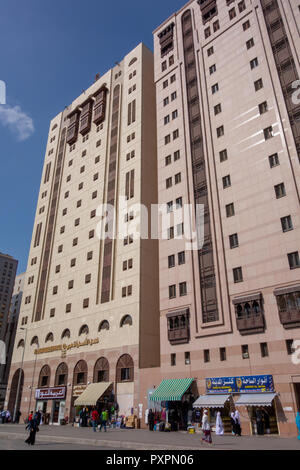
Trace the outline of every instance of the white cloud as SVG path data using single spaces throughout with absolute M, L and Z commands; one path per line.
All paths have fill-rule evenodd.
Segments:
M 18 106 L 0 105 L 0 123 L 5 126 L 9 128 L 12 132 L 16 134 L 18 140 L 23 141 L 30 137 L 34 132 L 34 124 L 32 119 Z

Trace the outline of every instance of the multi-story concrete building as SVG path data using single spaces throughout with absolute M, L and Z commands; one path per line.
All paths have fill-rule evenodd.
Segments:
M 6 330 L 5 341 L 7 353 L 3 383 L 7 384 L 8 380 L 11 362 L 14 346 L 15 339 L 22 300 L 23 290 L 24 289 L 25 273 L 21 273 L 15 277 L 15 282 L 12 295 L 11 300 L 8 318 Z
M 186 204 L 192 204 L 194 213 L 196 204 L 204 205 L 204 244 L 200 250 L 188 251 L 185 237 L 175 237 L 183 232 L 182 219 L 170 223 L 168 239 L 160 241 L 159 252 L 160 286 L 161 371 L 162 379 L 194 378 L 195 392 L 190 388 L 184 396 L 192 400 L 199 394 L 198 407 L 206 407 L 221 407 L 224 420 L 229 419 L 229 411 L 234 405 L 241 411 L 243 433 L 256 433 L 256 412 L 259 405 L 265 406 L 271 421 L 271 431 L 286 435 L 296 435 L 295 414 L 300 408 L 300 372 L 297 354 L 293 354 L 293 340 L 300 340 L 300 219 L 299 202 L 300 180 L 300 140 L 299 59 L 300 44 L 299 33 L 300 17 L 299 2 L 278 0 L 192 0 L 154 31 L 155 77 L 157 97 L 158 179 L 159 203 L 167 206 L 167 212 L 175 214 Z M 157 401 L 162 396 L 167 401 L 163 383 L 155 393 Z
M 15 281 L 16 272 L 18 264 L 18 261 L 6 254 L 0 253 L 0 341 L 5 344 L 5 350 L 2 354 L 6 356 L 5 361 L 6 364 L 0 364 L 0 405 L 3 405 L 5 396 L 7 381 L 5 378 L 5 373 L 8 355 L 8 347 L 6 339 L 11 300 Z
M 99 78 L 68 107 L 51 121 L 30 250 L 22 304 L 12 361 L 6 405 L 12 412 L 19 407 L 24 417 L 31 409 L 40 408 L 50 417 L 50 422 L 56 423 L 66 416 L 73 418 L 75 400 L 94 383 L 99 383 L 95 398 L 118 403 L 119 413 L 128 415 L 139 404 L 140 371 L 159 366 L 158 241 L 135 238 L 135 218 L 141 204 L 147 207 L 157 202 L 156 134 L 153 53 L 141 43 L 112 69 Z M 110 203 L 117 210 L 112 219 L 117 236 L 113 237 L 105 223 L 99 226 L 102 212 L 98 207 Z M 129 207 L 121 213 L 121 205 L 126 203 Z

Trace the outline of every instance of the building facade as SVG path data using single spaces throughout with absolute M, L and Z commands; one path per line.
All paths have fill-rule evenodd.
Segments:
M 154 31 L 155 78 L 157 99 L 158 181 L 159 201 L 172 216 L 167 238 L 159 243 L 161 362 L 161 379 L 194 378 L 200 395 L 205 397 L 230 390 L 224 383 L 253 383 L 258 380 L 272 385 L 262 387 L 271 403 L 265 403 L 271 417 L 272 431 L 284 435 L 296 435 L 295 416 L 300 407 L 300 367 L 293 341 L 300 340 L 300 219 L 299 202 L 300 180 L 300 111 L 299 88 L 300 12 L 298 2 L 275 0 L 192 0 Z M 190 250 L 187 246 L 182 218 L 177 214 L 185 204 L 192 204 L 194 221 L 197 204 L 204 208 L 203 243 L 199 249 Z M 229 395 L 235 404 L 240 399 L 243 433 L 256 433 L 256 411 L 254 395 L 241 396 L 233 387 Z M 223 410 L 225 419 L 229 412 L 229 407 Z
M 147 208 L 157 201 L 157 187 L 155 98 L 153 53 L 141 43 L 112 69 L 101 77 L 97 75 L 94 83 L 69 106 L 51 121 L 25 282 L 24 291 L 6 399 L 6 405 L 11 412 L 19 408 L 24 418 L 30 410 L 41 408 L 52 423 L 59 423 L 62 417 L 74 418 L 76 400 L 89 384 L 102 382 L 110 384 L 110 400 L 118 404 L 119 413 L 129 415 L 139 401 L 140 371 L 159 366 L 158 240 L 141 240 L 135 236 L 137 215 L 142 204 Z M 115 206 L 116 213 L 109 212 L 108 206 Z
M 7 382 L 6 374 L 9 350 L 7 342 L 7 332 L 9 324 L 10 306 L 14 287 L 15 279 L 18 263 L 14 258 L 6 254 L 0 253 L 0 339 L 5 345 L 5 364 L 0 364 L 0 406 L 4 404 Z

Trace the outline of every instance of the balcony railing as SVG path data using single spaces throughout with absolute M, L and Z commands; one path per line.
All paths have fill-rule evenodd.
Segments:
M 173 345 L 180 344 L 188 343 L 190 338 L 189 335 L 189 327 L 187 326 L 185 327 L 181 327 L 175 328 L 171 330 L 168 330 L 168 338 L 169 342 Z
M 288 310 L 285 310 L 279 311 L 279 314 L 280 320 L 285 329 L 289 329 L 297 327 L 300 327 L 300 309 L 292 309 Z
M 239 318 L 237 316 L 237 327 L 241 334 L 242 335 L 246 335 L 260 333 L 264 332 L 265 328 L 265 324 L 263 315 L 264 314 L 261 313 L 257 314 L 253 314 L 245 316 L 243 316 Z

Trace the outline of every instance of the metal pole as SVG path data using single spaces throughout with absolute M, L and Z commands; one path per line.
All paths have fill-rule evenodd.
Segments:
M 31 404 L 32 394 L 34 379 L 35 372 L 37 359 L 37 354 L 34 356 L 36 356 L 35 358 L 34 369 L 32 379 L 31 389 L 30 393 L 30 397 L 28 410 L 28 414 L 29 416 Z M 39 348 L 39 344 L 37 344 L 38 349 Z
M 23 370 L 23 366 L 24 356 L 26 346 L 27 334 L 27 329 L 23 328 L 20 329 L 25 330 L 25 336 L 24 347 L 22 357 L 22 359 L 20 371 L 18 379 L 18 382 L 17 391 L 15 404 L 13 416 L 13 422 L 15 422 L 16 417 L 17 407 L 19 396 L 20 386 L 21 378 Z

